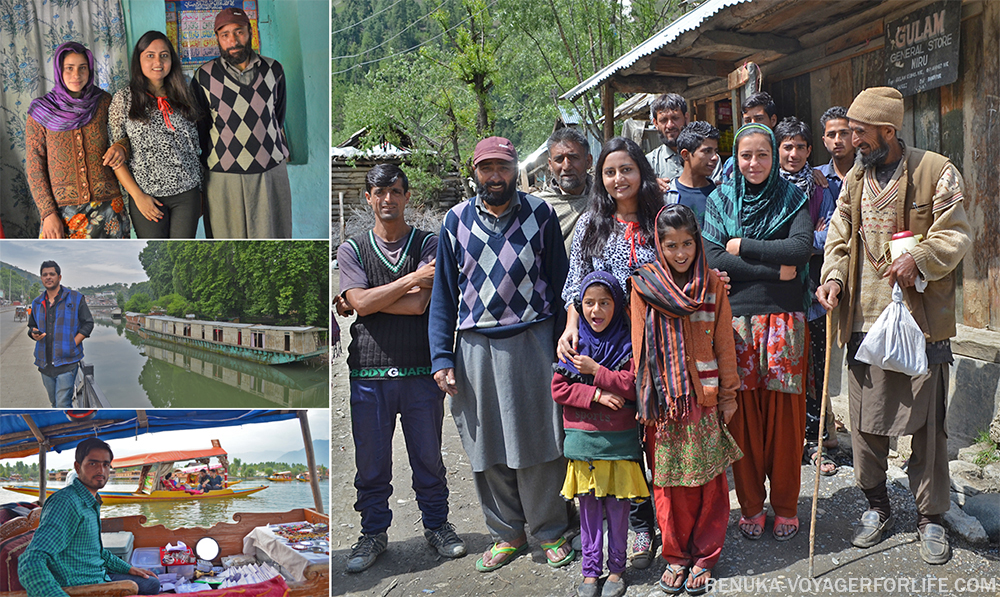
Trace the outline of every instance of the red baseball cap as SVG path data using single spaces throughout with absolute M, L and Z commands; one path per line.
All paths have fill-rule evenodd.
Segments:
M 482 140 L 478 143 L 474 151 L 473 162 L 473 167 L 477 166 L 481 162 L 488 159 L 499 159 L 517 162 L 517 153 L 511 141 L 505 138 L 493 136 Z
M 250 21 L 245 12 L 240 9 L 229 7 L 219 12 L 215 18 L 214 31 L 217 31 L 224 26 L 233 23 L 245 26 L 249 31 L 250 27 Z

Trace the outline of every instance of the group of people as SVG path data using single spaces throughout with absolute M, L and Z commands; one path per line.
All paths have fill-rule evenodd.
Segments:
M 885 475 L 890 436 L 915 435 L 908 473 L 917 504 L 921 557 L 930 564 L 945 563 L 951 554 L 941 515 L 949 508 L 947 454 L 943 424 L 950 346 L 955 330 L 953 271 L 971 243 L 963 207 L 961 174 L 944 156 L 905 146 L 898 136 L 904 109 L 901 93 L 889 87 L 862 90 L 849 108 L 831 107 L 820 121 L 831 162 L 814 170 L 808 163 L 813 144 L 809 125 L 791 116 L 778 122 L 776 105 L 766 92 L 746 98 L 730 161 L 719 164 L 719 131 L 706 122 L 689 122 L 686 100 L 675 94 L 660 96 L 651 105 L 651 119 L 664 144 L 646 156 L 630 138 L 605 141 L 593 170 L 588 139 L 571 128 L 557 130 L 548 141 L 550 179 L 536 195 L 516 190 L 517 154 L 510 140 L 492 136 L 479 142 L 472 158 L 478 194 L 448 211 L 438 235 L 411 227 L 403 215 L 410 194 L 405 173 L 394 165 L 378 165 L 367 174 L 365 196 L 375 215 L 375 227 L 338 248 L 341 283 L 338 314 L 357 312 L 349 353 L 357 490 L 363 530 L 348 559 L 348 572 L 365 571 L 388 546 L 392 434 L 400 418 L 427 540 L 444 557 L 461 557 L 467 548 L 450 523 L 441 438 L 445 394 L 466 453 L 492 544 L 474 564 L 483 573 L 502 567 L 527 548 L 529 530 L 551 566 L 564 566 L 576 557 L 570 540 L 579 516 L 584 595 L 623 596 L 626 561 L 638 569 L 651 565 L 659 536 L 666 567 L 658 587 L 667 594 L 706 592 L 723 547 L 729 512 L 727 469 L 731 466 L 741 513 L 738 528 L 747 540 L 760 540 L 767 526 L 766 500 L 774 510 L 772 537 L 787 542 L 800 531 L 797 509 L 802 461 L 817 463 L 822 474 L 837 473 L 818 436 L 827 312 L 839 305 L 840 342 L 847 345 L 851 436 L 857 482 L 870 503 L 851 539 L 858 548 L 876 545 L 893 526 Z M 929 373 L 913 378 L 856 361 L 857 347 L 891 297 L 894 283 L 904 288 L 907 304 L 928 337 Z M 905 230 L 924 236 L 915 249 L 891 261 L 884 247 L 892 234 Z M 606 519 L 609 576 L 600 583 Z M 923 294 L 913 288 L 919 277 L 928 284 Z M 627 555 L 628 528 L 636 537 Z
M 40 238 L 129 238 L 132 230 L 138 238 L 194 238 L 201 215 L 208 238 L 291 238 L 291 194 L 285 161 L 289 154 L 284 132 L 286 89 L 281 63 L 252 51 L 252 24 L 244 11 L 229 7 L 216 14 L 214 26 L 220 57 L 201 65 L 187 84 L 177 52 L 165 34 L 149 30 L 138 39 L 131 55 L 129 85 L 112 96 L 97 85 L 94 56 L 79 42 L 64 42 L 53 54 L 55 88 L 29 105 L 26 129 L 26 164 L 28 183 L 40 217 Z M 128 204 L 124 203 L 122 189 L 128 194 Z

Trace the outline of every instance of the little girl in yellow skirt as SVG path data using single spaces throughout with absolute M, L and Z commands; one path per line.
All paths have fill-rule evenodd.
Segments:
M 576 589 L 580 597 L 619 597 L 625 594 L 626 584 L 622 577 L 625 567 L 630 501 L 648 499 L 649 494 L 639 461 L 642 455 L 636 423 L 635 392 L 631 339 L 623 290 L 614 276 L 606 272 L 596 271 L 582 279 L 576 310 L 582 317 L 577 355 L 564 362 L 556 362 L 552 385 L 553 400 L 562 405 L 565 433 L 564 454 L 568 461 L 566 479 L 561 493 L 567 499 L 578 498 L 581 527 L 583 583 Z M 597 582 L 603 571 L 603 520 L 607 518 L 609 575 L 600 592 Z

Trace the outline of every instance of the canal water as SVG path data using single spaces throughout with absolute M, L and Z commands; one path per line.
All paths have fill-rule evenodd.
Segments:
M 103 518 L 144 514 L 147 518 L 146 526 L 161 524 L 169 528 L 188 527 L 209 527 L 218 522 L 233 522 L 232 515 L 238 512 L 284 512 L 297 508 L 316 509 L 310 484 L 303 482 L 284 482 L 274 483 L 262 478 L 244 480 L 234 488 L 243 489 L 265 485 L 267 489 L 245 497 L 204 500 L 195 500 L 184 502 L 128 503 L 102 506 L 101 513 Z M 0 488 L 0 503 L 24 501 L 35 501 L 32 497 Z M 325 479 L 320 481 L 320 490 L 325 512 L 329 512 L 329 482 Z M 110 491 L 134 491 L 137 484 L 109 484 L 103 490 Z M 51 483 L 47 486 L 54 489 L 62 487 L 64 483 Z
M 93 365 L 97 383 L 112 407 L 139 408 L 327 408 L 329 404 L 328 392 L 329 364 L 321 357 L 312 361 L 320 364 L 296 363 L 272 366 L 263 365 L 156 339 L 143 339 L 137 333 L 125 329 L 125 324 L 95 314 L 95 329 L 85 343 L 85 362 Z

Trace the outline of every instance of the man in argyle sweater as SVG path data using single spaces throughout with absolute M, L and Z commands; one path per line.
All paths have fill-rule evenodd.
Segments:
M 275 60 L 258 55 L 249 46 L 252 31 L 248 17 L 241 9 L 227 8 L 216 15 L 215 27 L 220 57 L 203 64 L 192 78 L 191 84 L 196 100 L 206 116 L 199 121 L 202 160 L 205 167 L 205 227 L 208 238 L 291 238 L 291 197 L 286 162 L 289 152 L 283 128 L 286 102 L 284 73 L 281 64 Z
M 489 572 L 507 563 L 527 546 L 526 528 L 538 539 L 550 565 L 567 565 L 575 554 L 564 537 L 568 523 L 567 508 L 559 494 L 567 464 L 563 457 L 561 412 L 551 398 L 551 366 L 555 359 L 555 315 L 563 309 L 558 299 L 569 268 L 559 222 L 553 208 L 541 199 L 516 191 L 517 155 L 510 140 L 492 136 L 478 143 L 472 158 L 478 187 L 477 196 L 450 209 L 440 231 L 430 309 L 429 333 L 432 371 L 440 389 L 451 396 L 451 411 L 471 465 L 484 516 L 494 542 L 476 563 L 477 570 Z

